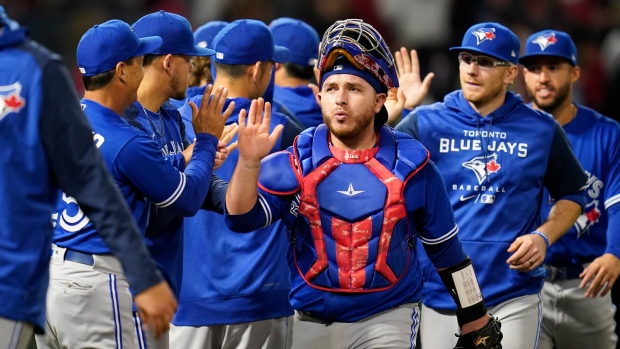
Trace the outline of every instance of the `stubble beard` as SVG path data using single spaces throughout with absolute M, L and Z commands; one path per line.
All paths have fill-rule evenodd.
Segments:
M 537 107 L 544 111 L 552 114 L 568 97 L 570 92 L 570 84 L 566 83 L 556 90 L 556 95 L 552 100 L 547 103 L 541 102 L 536 99 L 535 90 L 531 89 L 527 89 L 530 98 Z
M 367 112 L 363 114 L 363 117 L 357 118 L 355 123 L 353 127 L 348 129 L 338 129 L 333 126 L 333 119 L 325 116 L 325 112 L 323 115 L 323 119 L 327 127 L 331 134 L 343 142 L 352 141 L 356 140 L 369 126 L 374 123 L 374 107 L 371 107 Z

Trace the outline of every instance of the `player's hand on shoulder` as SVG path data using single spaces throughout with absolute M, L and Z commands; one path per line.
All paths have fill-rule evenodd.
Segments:
M 283 125 L 278 124 L 270 135 L 271 104 L 269 102 L 265 103 L 262 97 L 257 100 L 253 100 L 250 107 L 249 111 L 241 110 L 238 122 L 239 125 L 238 138 L 239 162 L 246 161 L 249 163 L 257 164 L 263 158 L 268 155 L 283 131 Z
M 404 108 L 413 109 L 421 104 L 428 93 L 429 89 L 434 73 L 428 73 L 422 81 L 421 79 L 419 62 L 417 53 L 415 50 L 411 50 L 411 54 L 409 54 L 406 48 L 402 47 L 399 51 L 395 52 L 395 60 L 398 73 L 399 87 L 406 98 L 404 104 Z
M 169 329 L 169 325 L 177 309 L 177 302 L 167 282 L 163 281 L 147 289 L 134 297 L 134 301 L 138 308 L 140 317 L 144 327 L 149 328 L 153 331 L 155 338 L 158 338 Z
M 620 260 L 615 256 L 609 253 L 606 253 L 592 261 L 584 270 L 580 275 L 581 281 L 580 288 L 587 287 L 585 294 L 586 297 L 593 298 L 600 294 L 601 297 L 606 295 L 610 291 L 620 274 Z
M 196 134 L 201 133 L 208 133 L 213 135 L 219 139 L 222 135 L 226 121 L 232 113 L 234 109 L 234 102 L 229 103 L 227 109 L 222 113 L 223 108 L 225 104 L 228 93 L 228 89 L 220 86 L 214 90 L 212 85 L 208 85 L 202 97 L 201 107 L 199 108 L 192 102 L 188 102 L 192 110 L 192 124 Z

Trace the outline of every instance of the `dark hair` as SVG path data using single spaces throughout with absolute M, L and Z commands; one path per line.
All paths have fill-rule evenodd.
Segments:
M 283 64 L 286 72 L 289 76 L 305 80 L 312 80 L 314 77 L 314 71 L 313 66 L 305 66 L 294 63 L 288 62 Z
M 143 61 L 142 66 L 145 67 L 146 67 L 152 64 L 157 58 L 161 56 L 162 55 L 146 54 L 143 57 Z
M 246 73 L 247 69 L 252 65 L 232 64 L 227 64 L 215 62 L 215 67 L 218 72 L 221 72 L 232 78 L 238 78 L 242 76 Z
M 115 75 L 116 66 L 109 70 L 99 74 L 92 76 L 82 76 L 82 81 L 86 91 L 95 91 L 100 89 L 104 87 L 110 83 Z M 132 57 L 125 61 L 124 62 L 125 64 L 130 66 L 133 65 L 133 57 Z

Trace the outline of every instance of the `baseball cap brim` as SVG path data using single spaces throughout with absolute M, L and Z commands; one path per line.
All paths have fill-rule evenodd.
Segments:
M 505 61 L 505 59 L 496 55 L 484 51 L 476 48 L 465 46 L 460 46 L 458 47 L 452 47 L 448 50 L 453 51 L 468 51 L 480 53 L 486 56 L 492 57 L 501 61 Z
M 194 46 L 193 49 L 188 52 L 182 53 L 189 56 L 211 56 L 215 55 L 216 52 L 214 50 L 207 48 L 196 46 Z
M 281 63 L 285 63 L 288 61 L 290 54 L 289 50 L 285 47 L 276 45 L 275 47 L 274 45 L 274 53 L 272 59 L 274 62 Z
M 158 49 L 163 43 L 162 38 L 157 36 L 153 36 L 149 37 L 145 37 L 139 39 L 141 43 L 140 44 L 137 50 L 134 54 L 134 56 L 141 56 L 152 52 Z
M 543 56 L 550 57 L 556 57 L 564 59 L 568 61 L 571 65 L 575 65 L 573 60 L 571 57 L 553 52 L 537 52 L 535 53 L 527 54 L 520 57 L 519 59 L 519 63 L 524 64 L 530 58 Z

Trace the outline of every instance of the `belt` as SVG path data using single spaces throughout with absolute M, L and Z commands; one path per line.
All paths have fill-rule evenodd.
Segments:
M 91 266 L 95 265 L 94 264 L 94 258 L 92 254 L 85 253 L 79 252 L 74 250 L 66 249 L 65 254 L 65 260 L 71 261 Z
M 564 267 L 557 267 L 549 265 L 544 265 L 545 271 L 546 272 L 545 277 L 545 281 L 556 281 L 563 280 L 578 279 L 580 274 L 583 272 L 584 268 L 582 265 L 576 265 Z

